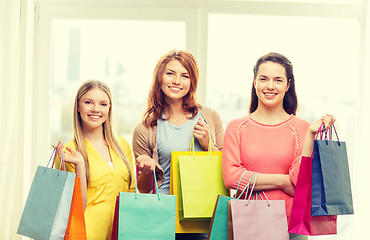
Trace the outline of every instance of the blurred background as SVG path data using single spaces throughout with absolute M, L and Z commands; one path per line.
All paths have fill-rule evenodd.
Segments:
M 94 0 L 1 0 L 1 55 L 0 60 L 1 86 L 0 150 L 1 154 L 1 206 L 0 239 L 21 239 L 16 230 L 35 170 L 38 165 L 46 165 L 53 144 L 73 140 L 72 119 L 74 98 L 81 83 L 89 79 L 103 80 L 112 89 L 115 126 L 117 132 L 131 142 L 133 129 L 141 119 L 147 103 L 147 97 L 154 68 L 160 56 L 173 49 L 184 49 L 194 53 L 200 68 L 200 77 L 197 94 L 199 102 L 215 109 L 220 114 L 225 128 L 230 120 L 247 115 L 248 111 L 253 74 L 252 70 L 257 58 L 269 52 L 280 52 L 293 62 L 299 106 L 297 116 L 311 122 L 326 113 L 332 113 L 337 119 L 336 126 L 341 141 L 346 141 L 355 203 L 355 215 L 338 217 L 338 235 L 314 237 L 309 239 L 364 239 L 366 228 L 363 223 L 370 212 L 365 196 L 370 182 L 365 175 L 370 170 L 366 148 L 370 131 L 366 119 L 370 116 L 366 91 L 369 87 L 370 6 L 367 0 L 283 0 L 258 1 L 206 0 L 138 0 L 134 1 Z

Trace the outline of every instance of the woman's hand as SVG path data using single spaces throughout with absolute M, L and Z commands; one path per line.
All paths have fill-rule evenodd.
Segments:
M 136 163 L 139 171 L 140 171 L 145 174 L 152 174 L 152 173 L 156 166 L 156 162 L 150 157 L 146 155 L 141 155 L 136 158 Z
M 67 151 L 64 150 L 64 146 L 60 141 L 57 146 L 52 146 L 56 149 L 59 159 L 62 159 L 62 154 L 63 156 L 63 160 L 67 163 L 71 163 L 76 165 L 84 165 L 84 161 L 83 157 L 79 152 L 72 148 L 68 147 L 66 147 L 66 149 Z
M 282 186 L 282 190 L 289 195 L 293 197 L 295 192 L 295 187 L 290 180 L 290 179 L 289 175 L 284 175 L 284 180 Z
M 309 130 L 313 135 L 317 134 L 318 130 L 322 123 L 324 123 L 325 127 L 325 131 L 326 131 L 331 128 L 331 127 L 334 123 L 336 120 L 334 116 L 330 114 L 327 114 L 325 115 L 319 119 L 315 121 L 309 126 Z M 324 128 L 321 129 L 324 130 Z
M 200 118 L 194 127 L 193 136 L 198 139 L 199 142 L 203 149 L 208 150 L 210 137 L 209 134 L 209 129 L 208 125 L 204 122 L 202 118 Z

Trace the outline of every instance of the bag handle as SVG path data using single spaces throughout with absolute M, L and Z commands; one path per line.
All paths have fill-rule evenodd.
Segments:
M 46 172 L 49 167 L 49 165 L 52 159 L 53 159 L 51 167 L 52 168 L 54 167 L 56 156 L 56 149 L 54 148 L 47 164 L 45 170 L 44 168 L 44 173 Z M 58 176 L 60 175 L 60 171 L 63 170 L 64 169 L 65 171 L 65 163 L 63 154 L 62 153 L 61 157 L 58 170 L 59 170 L 58 172 Z M 62 163 L 63 161 L 63 166 L 64 168 L 62 170 Z
M 209 137 L 208 152 L 209 157 L 211 157 L 212 143 L 211 134 L 209 130 L 208 129 Z M 193 154 L 193 159 L 195 159 L 195 151 L 194 136 L 192 136 L 191 144 L 190 147 L 189 152 L 190 150 Z
M 254 174 L 250 179 L 248 183 L 241 193 L 240 193 L 238 197 L 237 195 L 241 181 L 244 175 L 247 171 L 248 170 L 245 170 L 240 180 L 239 181 L 235 198 L 237 199 L 241 199 L 240 198 L 243 194 L 245 191 L 247 195 L 248 189 L 249 187 L 254 178 L 258 176 L 257 175 L 260 173 L 254 173 Z
M 253 193 L 257 180 L 259 173 L 257 173 L 256 176 L 255 180 L 251 189 L 250 190 L 248 200 L 246 204 L 246 206 L 248 206 L 253 195 Z M 268 198 L 267 199 L 267 195 L 263 192 L 265 191 L 259 191 L 262 192 L 266 199 L 267 205 L 269 206 L 271 205 Z M 261 200 L 263 200 L 263 199 L 262 195 L 258 192 L 259 197 L 260 195 Z M 248 192 L 247 191 L 245 197 L 247 197 Z M 256 194 L 256 201 L 257 199 L 257 192 Z M 245 199 L 246 201 L 246 198 Z
M 326 140 L 326 143 L 327 145 L 329 140 L 332 141 L 332 129 L 334 129 L 334 132 L 336 136 L 338 145 L 341 146 L 341 145 L 336 129 L 334 124 L 328 129 L 325 128 L 325 123 L 322 123 L 318 129 L 318 132 L 315 138 L 315 140 Z M 323 136 L 323 132 L 325 132 L 325 136 Z M 329 138 L 328 136 L 329 134 Z
M 153 183 L 154 187 L 153 190 L 153 194 L 157 194 L 158 200 L 160 200 L 160 196 L 159 194 L 157 181 L 155 172 L 155 168 L 153 171 Z M 138 168 L 136 165 L 136 173 L 135 190 L 135 199 L 137 199 L 138 187 L 137 188 L 138 176 Z

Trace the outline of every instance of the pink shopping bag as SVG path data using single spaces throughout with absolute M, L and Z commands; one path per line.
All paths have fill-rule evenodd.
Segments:
M 313 236 L 311 235 L 322 235 L 337 234 L 337 216 L 311 216 L 311 205 L 312 197 L 311 199 L 312 177 L 312 157 L 302 157 L 301 161 L 300 170 L 298 176 L 292 208 L 288 230 L 290 234 L 291 233 Z
M 263 191 L 262 192 L 265 199 L 257 200 L 251 200 L 252 194 L 253 194 L 254 184 L 250 191 L 248 199 L 243 200 L 233 199 L 230 200 L 231 208 L 231 213 L 233 229 L 233 236 L 234 240 L 254 239 L 263 240 L 289 240 L 286 212 L 284 200 L 268 200 Z M 257 181 L 257 178 L 254 183 Z

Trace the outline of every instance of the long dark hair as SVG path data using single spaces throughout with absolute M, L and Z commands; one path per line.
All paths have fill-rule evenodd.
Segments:
M 298 107 L 298 102 L 296 93 L 295 88 L 295 81 L 293 71 L 293 65 L 284 55 L 277 53 L 272 52 L 262 56 L 257 61 L 253 69 L 254 75 L 254 79 L 256 80 L 259 68 L 262 63 L 268 62 L 272 62 L 277 63 L 284 67 L 286 72 L 286 76 L 288 81 L 289 87 L 288 91 L 285 94 L 283 102 L 283 107 L 285 111 L 289 114 L 295 115 Z M 249 113 L 253 113 L 257 109 L 258 105 L 258 97 L 256 93 L 256 90 L 254 86 L 254 81 L 253 81 L 252 85 L 251 96 L 251 100 L 250 104 Z

